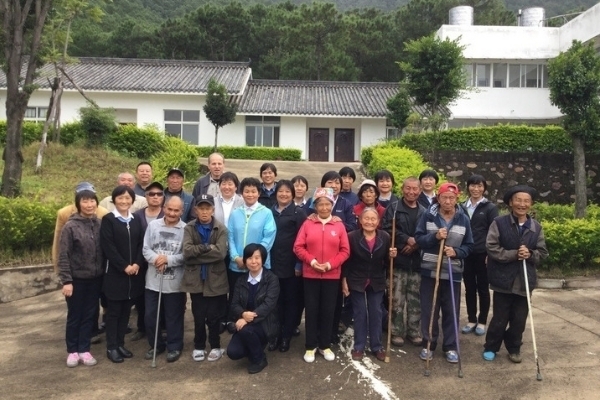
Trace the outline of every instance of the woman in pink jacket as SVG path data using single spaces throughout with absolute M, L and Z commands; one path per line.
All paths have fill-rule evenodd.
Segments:
M 313 205 L 317 213 L 317 219 L 306 220 L 300 229 L 294 245 L 294 252 L 303 264 L 302 271 L 304 282 L 306 341 L 304 360 L 309 363 L 314 361 L 317 348 L 327 361 L 332 361 L 336 358 L 330 348 L 330 344 L 336 300 L 339 294 L 341 270 L 342 263 L 349 257 L 349 245 L 347 233 L 343 223 L 331 214 L 334 202 L 333 190 L 329 188 L 316 188 L 313 199 Z

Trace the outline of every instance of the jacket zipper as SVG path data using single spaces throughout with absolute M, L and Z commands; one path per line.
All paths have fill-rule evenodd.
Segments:
M 130 225 L 128 221 L 126 226 L 128 233 L 129 253 L 130 258 L 129 256 L 130 266 L 132 263 L 132 255 L 131 242 Z M 128 281 L 129 285 L 128 292 L 128 299 L 131 299 L 131 285 L 132 287 L 131 281 L 131 277 L 132 276 L 128 275 Z

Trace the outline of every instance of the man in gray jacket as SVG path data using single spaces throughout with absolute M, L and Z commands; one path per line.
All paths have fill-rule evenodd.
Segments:
M 168 199 L 164 206 L 164 217 L 153 221 L 147 227 L 144 238 L 143 254 L 149 265 L 146 275 L 145 298 L 145 322 L 148 341 L 153 348 L 155 338 L 156 326 L 156 317 L 159 307 L 158 300 L 162 282 L 162 294 L 161 298 L 164 308 L 164 315 L 167 334 L 166 342 L 159 335 L 156 353 L 160 354 L 167 350 L 167 362 L 173 362 L 179 359 L 183 347 L 184 319 L 186 296 L 180 289 L 183 272 L 184 259 L 182 249 L 182 243 L 185 224 L 181 219 L 184 205 L 180 197 L 175 196 Z M 152 347 L 145 355 L 145 359 L 152 359 L 155 351 Z

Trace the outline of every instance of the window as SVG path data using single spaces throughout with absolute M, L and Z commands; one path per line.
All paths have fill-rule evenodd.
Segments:
M 464 72 L 465 82 L 467 86 L 473 86 L 473 77 L 474 79 L 473 68 L 474 68 L 473 64 L 466 64 L 464 67 Z
M 477 87 L 489 87 L 490 83 L 491 65 L 489 64 L 475 64 L 475 82 Z
M 538 86 L 538 65 L 521 65 L 521 76 L 522 78 L 521 83 L 521 87 L 525 87 L 532 88 L 540 87 L 541 85 Z
M 168 135 L 177 137 L 194 145 L 198 145 L 199 141 L 199 132 L 200 110 L 164 110 L 165 131 Z
M 520 87 L 520 65 L 510 64 L 509 67 L 509 87 Z
M 48 108 L 46 107 L 27 107 L 25 114 L 24 119 L 28 121 L 43 122 L 45 122 Z
M 246 116 L 246 146 L 269 147 L 279 147 L 280 121 L 280 117 L 264 116 Z
M 494 63 L 493 66 L 493 87 L 498 88 L 503 88 L 507 87 L 507 80 L 508 64 L 504 63 Z
M 386 119 L 386 139 L 389 140 L 399 139 L 403 132 L 397 128 L 393 126 L 392 122 L 388 119 Z
M 542 87 L 544 88 L 548 88 L 548 70 L 546 65 L 540 65 L 541 70 L 542 82 Z

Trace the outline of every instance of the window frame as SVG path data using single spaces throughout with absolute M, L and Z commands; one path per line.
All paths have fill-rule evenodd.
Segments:
M 259 147 L 280 148 L 281 117 L 277 116 L 267 116 L 247 115 L 245 118 L 245 145 L 251 147 Z M 265 145 L 265 127 L 271 132 L 267 133 L 270 137 L 270 145 Z M 253 135 L 254 137 L 252 142 L 249 141 L 249 135 Z M 253 129 L 253 132 L 252 132 L 248 129 Z
M 193 145 L 199 145 L 201 110 L 181 109 L 163 109 L 163 125 L 166 135 L 178 138 Z M 172 131 L 174 130 L 170 129 L 178 126 L 179 128 L 178 132 Z M 174 117 L 173 113 L 179 113 L 179 118 L 172 118 Z M 192 128 L 192 132 L 186 134 L 185 130 Z M 193 141 L 189 140 L 195 133 L 195 140 Z M 197 113 L 197 121 L 196 119 L 196 115 Z

